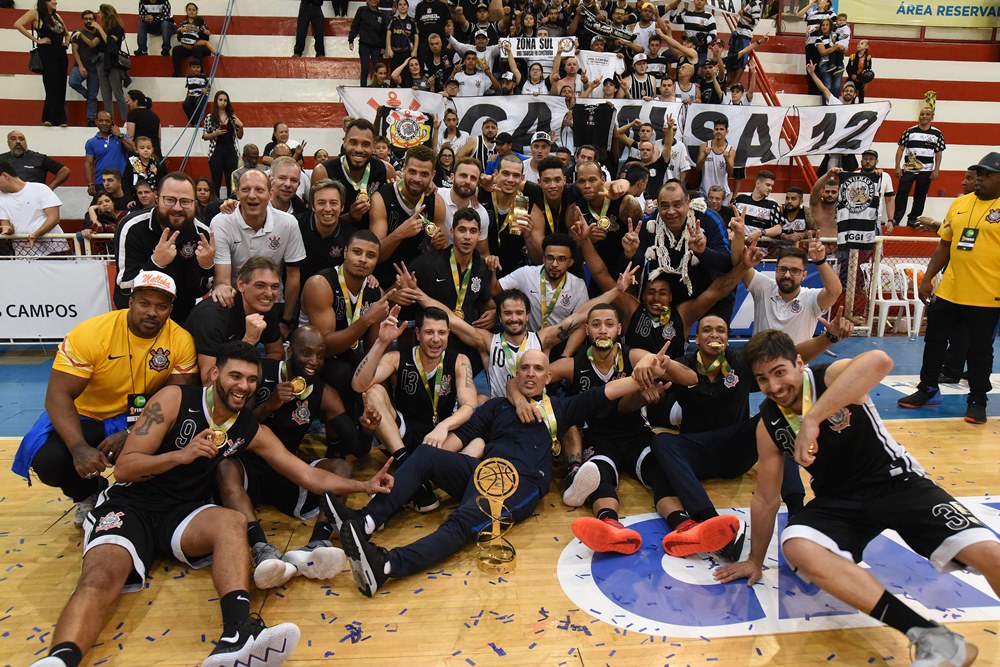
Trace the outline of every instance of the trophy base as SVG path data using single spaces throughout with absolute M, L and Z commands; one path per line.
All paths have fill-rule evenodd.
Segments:
M 498 542 L 480 547 L 480 552 L 477 557 L 479 570 L 490 574 L 504 575 L 514 571 L 516 560 L 516 552 L 514 548 L 507 540 L 501 538 Z

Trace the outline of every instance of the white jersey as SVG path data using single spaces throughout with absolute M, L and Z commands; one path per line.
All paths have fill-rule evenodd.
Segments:
M 728 205 L 731 195 L 731 191 L 728 181 L 729 176 L 727 169 L 726 154 L 730 149 L 728 142 L 725 148 L 721 153 L 717 153 L 709 144 L 709 150 L 703 165 L 702 176 L 701 190 L 706 193 L 712 185 L 718 185 L 724 188 L 725 192 L 725 198 L 724 203 Z
M 539 339 L 536 333 L 528 331 L 526 335 L 524 350 L 519 352 L 516 348 L 504 344 L 501 333 L 494 334 L 490 348 L 490 356 L 488 366 L 488 377 L 491 398 L 505 397 L 507 382 L 512 379 L 516 371 L 516 367 L 523 353 L 529 350 L 543 350 Z

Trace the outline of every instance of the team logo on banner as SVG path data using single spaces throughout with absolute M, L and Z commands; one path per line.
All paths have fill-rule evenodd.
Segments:
M 412 111 L 408 109 L 392 110 L 385 114 L 384 122 L 387 129 L 387 136 L 392 146 L 403 150 L 428 142 L 431 136 L 431 127 L 432 119 L 427 115 L 419 111 Z
M 719 585 L 712 576 L 720 561 L 708 555 L 674 558 L 663 553 L 661 542 L 668 529 L 665 521 L 656 514 L 643 514 L 622 521 L 643 536 L 643 547 L 634 555 L 596 554 L 575 539 L 563 550 L 556 568 L 560 584 L 573 604 L 607 624 L 648 635 L 697 638 L 745 636 L 880 626 L 879 622 L 832 597 L 813 584 L 807 584 L 794 573 L 780 552 L 776 536 L 771 542 L 761 583 L 749 588 L 745 580 Z M 863 565 L 894 594 L 914 600 L 937 622 L 1000 621 L 1000 603 L 984 577 L 963 572 L 939 574 L 927 560 L 911 551 L 895 532 L 878 535 L 865 549 Z M 958 500 L 995 532 L 1000 530 L 1000 501 L 986 496 Z M 777 533 L 783 530 L 787 518 L 783 511 L 777 518 Z M 749 509 L 739 509 L 728 512 L 749 520 Z

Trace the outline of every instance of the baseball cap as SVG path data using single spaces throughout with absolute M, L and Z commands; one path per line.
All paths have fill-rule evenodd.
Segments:
M 736 90 L 745 91 L 744 86 L 740 83 L 734 83 L 734 84 L 730 86 L 730 91 Z
M 979 171 L 1000 172 L 1000 152 L 991 152 L 984 157 L 977 165 L 972 165 L 967 169 Z
M 842 85 L 842 90 L 847 87 L 851 87 L 856 89 L 856 85 L 853 81 L 847 80 L 845 80 Z
M 877 151 L 871 148 L 868 149 L 864 151 L 863 151 L 861 155 L 863 156 L 867 155 L 871 155 L 877 159 L 879 158 Z
M 501 77 L 501 79 L 507 81 L 511 81 L 515 80 L 515 76 L 514 76 L 513 72 L 505 72 Z
M 592 43 L 596 41 L 606 42 L 606 38 L 602 35 L 596 35 L 592 37 L 591 42 Z
M 513 138 L 511 134 L 507 132 L 501 132 L 496 136 L 495 143 L 498 144 L 513 144 Z
M 647 61 L 647 57 L 645 53 L 637 53 L 633 58 L 633 64 L 643 61 Z
M 485 3 L 481 2 L 477 4 L 476 9 L 476 10 L 483 9 L 489 9 L 488 5 Z
M 478 38 L 479 37 L 487 37 L 488 39 L 489 35 L 488 32 L 484 30 L 477 30 L 474 35 L 474 37 Z
M 538 141 L 543 141 L 551 145 L 552 141 L 550 136 L 547 132 L 541 131 L 537 131 L 532 136 L 531 143 Z
M 166 274 L 158 271 L 140 271 L 133 281 L 132 290 L 134 292 L 140 289 L 156 289 L 169 294 L 172 298 L 176 298 L 176 284 L 173 278 Z
M 451 84 L 458 86 L 459 84 L 458 80 L 453 78 L 450 79 L 445 82 L 446 87 L 448 85 L 453 85 Z

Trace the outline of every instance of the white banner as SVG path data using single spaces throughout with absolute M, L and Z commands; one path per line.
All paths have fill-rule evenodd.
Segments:
M 383 106 L 419 111 L 441 119 L 444 110 L 443 97 L 439 94 L 402 88 L 394 89 L 339 86 L 337 90 L 341 101 L 345 106 L 348 116 L 355 118 L 364 118 L 374 123 L 378 109 Z
M 94 316 L 108 312 L 111 308 L 107 263 L 95 260 L 13 260 L 0 262 L 0 284 L 9 286 L 0 293 L 0 339 L 61 339 L 79 323 Z
M 531 145 L 531 134 L 537 131 L 559 130 L 567 111 L 566 100 L 557 96 L 547 96 L 518 95 L 506 96 L 454 97 L 454 101 L 460 120 L 459 128 L 475 137 L 481 133 L 482 121 L 488 117 L 497 121 L 499 132 L 507 132 L 512 135 L 514 147 Z
M 742 0 L 707 0 L 706 5 L 711 9 L 722 13 L 734 15 L 738 14 L 742 5 Z M 693 0 L 685 0 L 681 5 L 679 9 L 688 8 L 694 10 L 694 5 Z
M 791 151 L 782 157 L 817 154 L 858 154 L 870 147 L 875 138 L 876 132 L 887 116 L 891 108 L 890 101 L 863 104 L 808 107 L 797 107 L 799 122 L 798 141 Z
M 692 104 L 687 110 L 684 126 L 684 142 L 692 151 L 692 162 L 697 158 L 697 149 L 704 142 L 712 142 L 715 122 L 720 119 L 728 120 L 727 142 L 736 148 L 735 166 L 753 166 L 774 162 L 781 158 L 780 136 L 782 123 L 791 107 L 715 105 Z
M 585 50 L 581 50 L 578 57 L 580 58 L 582 71 L 586 73 L 589 79 L 603 81 L 609 78 L 613 80 L 624 72 L 625 64 L 620 54 Z M 599 87 L 599 91 L 603 89 Z
M 515 58 L 529 59 L 534 58 L 553 58 L 560 53 L 573 53 L 577 47 L 577 39 L 574 35 L 564 37 L 521 37 L 505 38 L 500 40 L 501 51 L 505 57 L 508 50 L 512 51 Z

